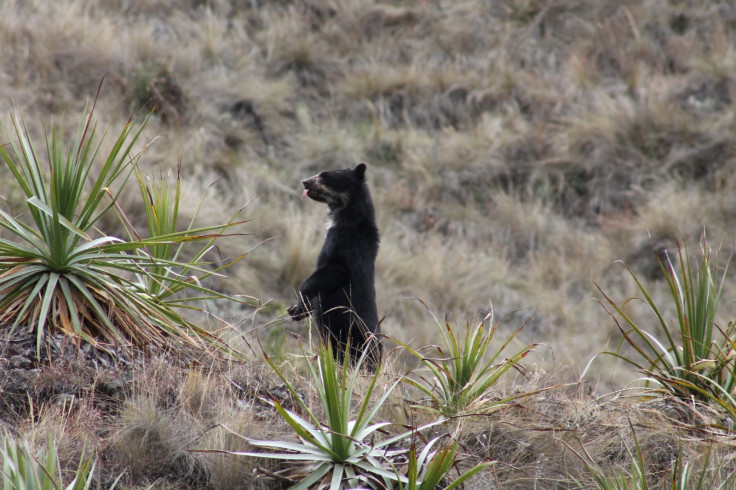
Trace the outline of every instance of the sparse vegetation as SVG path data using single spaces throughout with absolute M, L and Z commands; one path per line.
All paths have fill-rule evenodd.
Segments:
M 632 427 L 633 449 L 626 444 L 625 448 L 630 462 L 630 468 L 617 468 L 612 472 L 601 469 L 583 447 L 582 453 L 570 448 L 584 463 L 592 476 L 596 487 L 600 490 L 647 490 L 651 487 L 647 477 L 647 462 Z M 699 457 L 685 462 L 682 452 L 682 448 L 678 448 L 677 456 L 670 470 L 669 481 L 670 488 L 677 490 L 725 489 L 731 487 L 736 481 L 736 472 L 731 469 L 726 470 L 726 474 L 719 474 L 718 465 L 710 465 L 711 448 L 706 448 L 704 453 Z M 589 487 L 578 482 L 579 488 Z M 700 469 L 695 468 L 699 463 Z
M 438 413 L 461 414 L 397 443 L 405 454 L 396 488 L 432 481 L 469 488 L 731 488 L 734 483 L 734 295 L 736 276 L 725 273 L 725 258 L 734 250 L 733 219 L 736 212 L 736 145 L 733 138 L 736 97 L 736 12 L 730 1 L 474 1 L 199 0 L 139 2 L 7 0 L 0 5 L 0 100 L 19 111 L 0 110 L 2 161 L 2 285 L 36 277 L 26 289 L 3 289 L 5 314 L 0 325 L 0 429 L 15 455 L 0 466 L 6 487 L 13 458 L 44 460 L 54 446 L 53 486 L 69 485 L 78 471 L 93 488 L 226 488 L 283 488 L 284 461 L 232 454 L 262 451 L 247 440 L 299 442 L 276 405 L 322 429 L 328 413 L 309 370 L 313 332 L 285 320 L 295 287 L 313 266 L 323 231 L 322 211 L 299 200 L 300 180 L 321 170 L 367 162 L 381 236 L 376 285 L 382 332 L 398 342 L 376 378 L 357 378 L 351 422 L 372 379 L 378 392 L 415 368 L 414 385 L 401 382 L 379 406 L 375 419 L 410 429 L 437 422 Z M 161 324 L 171 320 L 194 341 L 204 335 L 240 352 L 239 361 L 201 356 L 193 366 Z M 63 254 L 83 259 L 82 278 L 103 277 L 106 286 L 51 288 Z M 90 339 L 143 338 L 147 352 L 73 344 L 57 327 Z M 104 75 L 95 111 L 97 125 L 116 131 L 111 138 L 74 131 Z M 470 335 L 445 342 L 462 329 L 433 321 L 416 297 L 441 316 L 466 317 Z M 488 383 L 460 377 L 473 349 L 473 365 L 501 374 Z M 107 308 L 110 293 L 131 302 L 122 311 L 132 328 L 128 333 Z M 722 258 L 676 244 L 696 243 L 704 230 Z M 261 341 L 284 380 L 254 350 Z M 500 323 L 481 322 L 490 299 Z M 233 233 L 245 203 L 246 235 Z M 421 347 L 442 345 L 440 361 Z M 448 395 L 473 392 L 459 406 Z M 376 443 L 403 432 L 373 433 Z M 372 411 L 380 399 L 375 392 L 364 409 Z M 131 120 L 130 113 L 151 114 L 147 121 Z

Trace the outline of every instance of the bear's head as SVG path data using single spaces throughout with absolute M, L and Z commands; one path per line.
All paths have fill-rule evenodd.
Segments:
M 321 172 L 302 181 L 304 188 L 302 198 L 308 197 L 316 201 L 326 203 L 331 211 L 339 211 L 348 205 L 354 196 L 367 192 L 365 177 L 366 164 L 360 163 L 354 169 L 348 168 L 337 170 L 330 170 Z

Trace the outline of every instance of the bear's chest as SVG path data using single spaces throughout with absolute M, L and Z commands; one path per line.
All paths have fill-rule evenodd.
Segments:
M 339 240 L 333 229 L 328 229 L 325 240 L 318 258 L 318 264 L 322 265 L 330 261 L 336 260 L 339 254 Z

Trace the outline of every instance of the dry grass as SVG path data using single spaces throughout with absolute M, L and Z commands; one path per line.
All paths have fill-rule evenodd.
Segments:
M 256 337 L 285 359 L 299 347 L 292 337 L 308 338 L 306 330 L 283 319 L 296 287 L 312 267 L 323 236 L 324 208 L 299 198 L 300 180 L 322 169 L 366 163 L 382 236 L 377 266 L 377 291 L 384 332 L 418 347 L 438 341 L 429 316 L 415 298 L 422 298 L 434 312 L 472 317 L 492 305 L 510 332 L 536 311 L 520 338 L 522 343 L 541 342 L 549 347 L 534 360 L 540 370 L 568 372 L 561 381 L 575 379 L 590 358 L 618 341 L 615 326 L 595 301 L 594 281 L 613 297 L 626 298 L 635 291 L 615 261 L 622 260 L 650 280 L 654 296 L 665 294 L 651 249 L 672 248 L 677 235 L 694 244 L 705 227 L 710 241 L 731 250 L 736 209 L 736 146 L 733 141 L 736 94 L 736 16 L 730 2 L 587 1 L 389 2 L 323 0 L 144 2 L 8 0 L 0 4 L 0 101 L 22 109 L 32 135 L 40 135 L 53 117 L 71 131 L 104 74 L 106 79 L 98 106 L 99 125 L 116 127 L 136 111 L 156 110 L 144 140 L 157 139 L 140 161 L 151 172 L 169 172 L 181 159 L 185 200 L 184 216 L 192 216 L 202 191 L 212 185 L 199 218 L 203 224 L 230 215 L 247 202 L 248 235 L 227 240 L 219 252 L 223 260 L 256 247 L 216 288 L 261 299 L 259 310 L 214 310 L 237 327 L 230 336 L 255 346 Z M 157 384 L 137 382 L 114 425 L 46 407 L 35 417 L 74 434 L 71 462 L 84 442 L 106 455 L 105 479 L 125 470 L 129 485 L 237 487 L 256 463 L 188 453 L 190 447 L 235 448 L 240 442 L 210 427 L 222 422 L 243 433 L 267 427 L 277 435 L 276 418 L 240 405 L 221 373 L 174 373 L 148 367 Z M 476 423 L 490 439 L 468 443 L 472 453 L 500 459 L 495 476 L 503 488 L 553 488 L 585 474 L 580 463 L 559 441 L 575 446 L 577 438 L 602 463 L 627 466 L 621 446 L 632 442 L 626 414 L 644 443 L 654 448 L 684 446 L 690 456 L 701 453 L 706 439 L 682 440 L 677 423 L 656 432 L 656 410 L 622 398 L 599 405 L 590 396 L 562 391 Z M 599 395 L 625 386 L 638 375 L 601 359 L 588 370 L 589 381 Z M 132 220 L 142 218 L 142 209 L 132 192 L 121 201 Z M 247 368 L 243 383 L 267 379 L 261 368 Z M 41 445 L 41 425 L 18 429 Z M 733 318 L 733 302 L 724 301 L 723 324 Z M 653 471 L 671 456 L 651 453 Z M 3 188 L 3 197 L 17 203 L 18 191 Z M 561 433 L 557 422 L 570 419 Z
M 221 451 L 246 449 L 246 443 L 221 427 L 225 426 L 247 437 L 268 437 L 284 430 L 284 426 L 258 397 L 283 395 L 283 389 L 273 374 L 263 371 L 262 366 L 241 365 L 226 369 L 181 371 L 171 369 L 170 365 L 146 366 L 133 375 L 131 392 L 120 408 L 120 412 L 103 454 L 112 462 L 112 472 L 124 472 L 123 483 L 135 487 L 152 484 L 157 488 L 163 485 L 199 487 L 209 485 L 219 488 L 253 488 L 250 484 L 254 467 L 254 461 L 215 453 L 198 453 L 198 449 Z
M 262 469 L 274 472 L 280 464 L 210 452 L 253 450 L 243 441 L 222 426 L 250 438 L 288 440 L 294 436 L 278 414 L 259 397 L 274 398 L 291 410 L 300 410 L 282 382 L 260 362 L 191 370 L 176 368 L 161 359 L 140 364 L 127 373 L 126 396 L 102 410 L 98 399 L 81 396 L 72 404 L 66 396 L 35 408 L 25 423 L 14 425 L 13 432 L 35 450 L 43 450 L 49 435 L 56 440 L 62 464 L 68 471 L 74 469 L 83 451 L 95 451 L 99 456 L 96 476 L 103 488 L 120 475 L 122 488 L 282 488 L 278 483 L 264 477 Z M 499 397 L 545 390 L 486 415 L 465 417 L 449 424 L 447 428 L 461 439 L 463 466 L 482 460 L 496 460 L 495 466 L 473 478 L 466 488 L 575 488 L 575 479 L 589 488 L 593 481 L 575 452 L 589 455 L 600 468 L 612 474 L 630 469 L 636 442 L 642 447 L 646 472 L 653 489 L 665 482 L 678 453 L 697 468 L 705 465 L 713 471 L 717 481 L 724 481 L 736 468 L 732 438 L 699 428 L 718 421 L 719 413 L 670 398 L 631 398 L 621 395 L 599 399 L 591 395 L 590 386 L 560 386 L 559 379 L 569 376 L 561 366 L 549 374 L 537 367 L 495 389 Z M 384 406 L 378 417 L 399 424 L 428 422 L 426 412 L 411 409 L 405 401 L 417 395 L 402 386 Z M 282 365 L 282 372 L 299 387 L 300 395 L 319 418 L 322 406 L 296 358 Z M 378 386 L 388 386 L 398 366 L 393 360 Z M 357 406 L 369 380 L 361 379 L 354 396 Z M 702 459 L 707 448 L 711 450 L 709 462 Z

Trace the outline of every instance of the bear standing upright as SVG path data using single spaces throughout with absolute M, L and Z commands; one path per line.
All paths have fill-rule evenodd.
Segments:
M 379 363 L 381 352 L 380 341 L 375 335 L 379 330 L 374 279 L 375 262 L 379 244 L 379 232 L 375 219 L 375 211 L 365 178 L 366 165 L 361 163 L 353 169 L 331 170 L 322 172 L 303 181 L 303 197 L 327 204 L 329 215 L 328 228 L 324 244 L 318 257 L 316 269 L 299 287 L 299 302 L 287 310 L 293 321 L 299 321 L 311 314 L 319 329 L 322 341 L 331 341 L 337 360 L 342 360 L 346 347 L 349 341 L 351 360 L 354 364 L 367 349 L 367 366 L 372 369 Z

